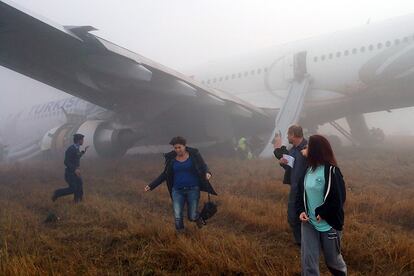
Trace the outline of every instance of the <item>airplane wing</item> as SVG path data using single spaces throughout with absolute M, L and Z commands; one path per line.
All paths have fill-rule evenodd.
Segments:
M 215 110 L 219 110 L 233 116 L 263 118 L 268 115 L 260 109 L 228 93 L 210 88 L 199 83 L 191 78 L 142 56 L 92 34 L 94 28 L 90 26 L 61 26 L 48 20 L 24 10 L 9 1 L 0 1 L 0 65 L 25 75 L 75 96 L 116 112 L 140 115 L 144 117 L 155 117 L 173 106 L 178 107 L 193 105 L 198 110 L 206 110 L 211 107 Z M 177 108 L 177 112 L 186 112 L 185 108 Z

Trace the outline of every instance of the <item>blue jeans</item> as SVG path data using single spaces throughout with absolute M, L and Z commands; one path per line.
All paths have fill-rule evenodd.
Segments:
M 183 212 L 184 206 L 187 202 L 187 206 L 188 218 L 189 220 L 195 222 L 199 216 L 198 212 L 198 208 L 200 196 L 200 191 L 199 186 L 194 186 L 192 187 L 185 187 L 177 189 L 173 187 L 172 191 L 173 209 L 174 209 L 175 225 L 176 229 L 179 230 L 184 229 Z

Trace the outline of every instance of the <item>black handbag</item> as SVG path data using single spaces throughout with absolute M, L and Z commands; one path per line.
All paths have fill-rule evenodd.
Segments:
M 210 194 L 208 194 L 208 200 L 204 205 L 199 215 L 201 220 L 204 225 L 206 225 L 206 221 L 212 217 L 217 213 L 217 204 L 211 201 Z

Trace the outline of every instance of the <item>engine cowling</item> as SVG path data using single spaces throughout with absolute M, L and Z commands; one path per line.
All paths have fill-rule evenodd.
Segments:
M 78 133 L 85 135 L 84 142 L 84 146 L 89 146 L 87 157 L 118 157 L 124 155 L 128 149 L 132 147 L 137 139 L 135 138 L 137 137 L 133 130 L 128 128 L 116 128 L 106 121 L 98 120 L 89 120 L 84 122 L 75 124 L 73 123 L 67 123 L 59 127 L 52 129 L 46 133 L 42 140 L 41 147 L 43 151 L 47 151 L 54 155 L 61 155 L 69 145 L 73 143 L 73 134 Z

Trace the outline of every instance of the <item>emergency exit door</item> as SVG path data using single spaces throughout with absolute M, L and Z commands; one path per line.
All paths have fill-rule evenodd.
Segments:
M 284 62 L 284 77 L 286 81 L 290 82 L 294 80 L 302 80 L 306 74 L 307 72 L 306 56 L 307 56 L 305 51 L 301 52 L 300 52 L 293 54 L 289 54 L 285 56 L 283 60 Z

